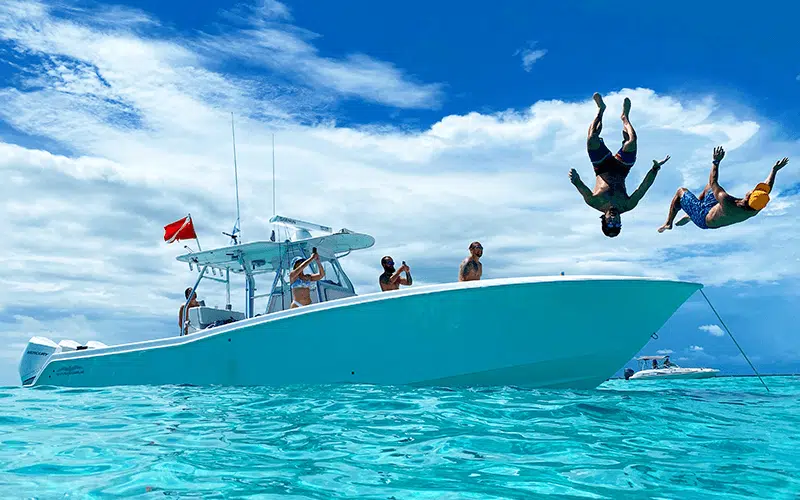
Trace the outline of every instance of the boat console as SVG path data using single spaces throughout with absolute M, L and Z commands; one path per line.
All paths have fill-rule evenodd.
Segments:
M 315 247 L 326 272 L 322 280 L 312 283 L 311 290 L 312 304 L 356 296 L 355 288 L 338 260 L 353 251 L 371 247 L 376 240 L 371 236 L 344 229 L 335 232 L 329 227 L 281 216 L 274 216 L 269 222 L 290 229 L 288 236 L 284 241 L 257 241 L 246 243 L 237 242 L 231 246 L 179 255 L 177 260 L 188 264 L 191 271 L 196 269 L 199 275 L 193 289 L 197 291 L 198 286 L 204 279 L 225 283 L 227 292 L 227 303 L 224 309 L 197 307 L 188 309 L 189 333 L 256 316 L 255 299 L 268 298 L 263 315 L 286 310 L 291 307 L 292 297 L 289 281 L 291 262 L 295 257 L 308 258 Z M 230 273 L 241 275 L 245 278 L 245 312 L 234 312 L 230 303 Z M 266 273 L 274 273 L 271 289 L 267 294 L 256 295 L 256 278 Z M 323 236 L 312 236 L 310 231 L 321 232 Z M 316 263 L 311 263 L 311 271 L 316 272 Z
M 222 309 L 204 306 L 190 308 L 188 311 L 189 327 L 188 329 L 190 333 L 207 328 L 226 324 L 240 320 L 245 318 L 244 313 L 227 309 Z

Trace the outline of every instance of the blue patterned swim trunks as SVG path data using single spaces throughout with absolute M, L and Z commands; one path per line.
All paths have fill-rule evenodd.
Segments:
M 685 191 L 680 200 L 680 204 L 681 208 L 690 218 L 694 222 L 696 226 L 702 229 L 708 229 L 706 222 L 706 217 L 712 208 L 718 204 L 718 202 L 714 195 L 713 191 L 709 189 L 701 202 L 694 194 L 689 191 Z

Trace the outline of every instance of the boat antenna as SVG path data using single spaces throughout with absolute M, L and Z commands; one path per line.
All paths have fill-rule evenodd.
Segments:
M 727 332 L 745 359 L 753 370 L 756 375 L 769 393 L 769 389 L 761 377 L 758 372 L 733 336 L 729 329 L 725 323 L 722 319 L 719 314 L 711 303 L 704 291 L 705 290 L 700 289 L 700 291 L 703 296 L 720 322 Z
M 273 131 L 272 136 L 272 173 L 273 207 L 273 219 L 276 214 L 276 194 L 275 171 L 275 135 Z M 276 240 L 275 231 L 273 228 L 270 240 L 274 241 Z M 277 240 L 280 240 L 280 226 L 278 230 Z
M 238 244 L 238 240 L 241 238 L 240 231 L 240 207 L 239 200 L 238 177 L 238 168 L 236 156 L 235 136 L 234 119 L 233 111 L 231 113 L 231 121 L 233 145 L 233 153 L 235 176 L 235 185 L 236 207 L 236 221 L 231 234 L 223 233 L 231 237 L 235 245 Z
M 275 150 L 274 131 L 272 134 L 272 176 L 273 198 L 273 216 L 277 215 L 276 214 L 276 198 L 275 191 L 276 193 L 275 186 Z

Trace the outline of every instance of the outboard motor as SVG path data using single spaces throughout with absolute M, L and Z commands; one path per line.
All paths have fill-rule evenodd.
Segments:
M 627 380 L 635 373 L 633 369 L 629 368 L 626 368 L 624 371 L 624 376 L 625 380 Z
M 29 341 L 19 364 L 19 373 L 21 382 L 23 386 L 31 384 L 44 367 L 50 358 L 54 353 L 61 352 L 62 348 L 57 344 L 48 338 L 34 336 Z
M 57 344 L 61 347 L 62 352 L 78 350 L 81 348 L 81 344 L 73 340 L 69 339 L 65 339 L 61 341 Z

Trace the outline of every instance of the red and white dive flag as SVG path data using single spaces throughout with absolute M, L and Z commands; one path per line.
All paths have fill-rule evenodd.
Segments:
M 164 239 L 168 244 L 175 241 L 191 239 L 197 239 L 197 235 L 196 235 L 190 214 L 184 218 L 164 226 L 165 233 L 164 234 Z

